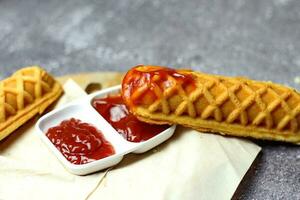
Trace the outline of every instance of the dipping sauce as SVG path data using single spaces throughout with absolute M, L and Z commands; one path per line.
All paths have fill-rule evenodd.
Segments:
M 76 164 L 83 164 L 91 162 L 115 154 L 115 151 L 113 147 L 104 137 L 102 133 L 93 126 L 87 123 L 85 123 L 77 119 L 71 118 L 72 119 L 62 121 L 59 125 L 48 129 L 46 135 L 50 140 L 56 147 L 71 163 Z
M 104 98 L 98 98 L 94 99 L 92 103 L 93 107 L 97 110 L 99 114 L 107 120 L 117 132 L 121 134 L 127 141 L 134 142 L 140 142 L 145 141 L 155 136 L 170 127 L 167 125 L 158 125 L 148 124 L 140 121 L 132 114 L 128 110 L 124 103 L 122 98 L 120 94 L 106 97 Z

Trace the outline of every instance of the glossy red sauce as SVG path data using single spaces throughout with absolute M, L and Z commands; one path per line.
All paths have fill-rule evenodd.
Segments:
M 134 142 L 140 142 L 145 141 L 155 136 L 169 127 L 168 125 L 154 125 L 145 123 L 140 121 L 132 114 L 128 110 L 124 103 L 122 98 L 120 94 L 115 96 L 110 96 L 103 98 L 97 98 L 93 100 L 92 105 L 98 112 L 101 115 L 111 124 L 114 129 L 124 137 L 127 141 Z
M 186 74 L 187 70 L 177 70 L 169 68 L 156 66 L 137 66 L 128 71 L 123 81 L 122 86 L 122 94 L 126 104 L 130 106 L 135 105 L 145 104 L 149 104 L 153 103 L 156 99 L 160 98 L 159 93 L 155 92 L 155 89 L 158 87 L 162 92 L 170 87 L 174 87 L 174 83 L 175 84 L 181 85 L 184 90 L 188 93 L 192 92 L 196 87 L 195 81 L 193 75 L 187 73 Z M 142 88 L 147 88 L 142 92 L 144 93 L 137 96 L 132 95 L 136 92 L 135 91 Z
M 82 122 L 78 119 L 70 118 L 72 119 L 62 121 L 59 125 L 51 128 L 47 131 L 46 135 L 50 140 L 56 147 L 71 163 L 76 164 L 83 164 L 91 162 L 115 154 L 115 151 L 113 147 L 104 137 L 101 132 L 91 125 L 87 123 Z

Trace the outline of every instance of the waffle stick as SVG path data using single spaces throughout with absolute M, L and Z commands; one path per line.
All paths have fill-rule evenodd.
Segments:
M 10 77 L 0 82 L 0 141 L 7 136 L 27 121 L 37 114 L 41 114 L 44 110 L 60 96 L 62 92 L 62 88 L 60 84 L 52 77 L 45 71 L 39 67 L 35 66 L 23 68 L 17 71 Z
M 132 113 L 138 117 L 141 121 L 157 124 L 178 124 L 182 125 L 205 132 L 211 132 L 234 136 L 251 137 L 258 139 L 275 140 L 296 143 L 300 143 L 300 94 L 293 89 L 281 85 L 268 82 L 256 81 L 245 78 L 237 78 L 212 75 L 186 70 L 174 70 L 162 67 L 144 66 L 137 66 L 129 71 L 124 78 L 122 85 L 122 92 L 124 100 Z

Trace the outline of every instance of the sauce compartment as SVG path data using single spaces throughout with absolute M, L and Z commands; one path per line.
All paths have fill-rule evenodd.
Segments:
M 111 143 L 103 136 L 102 132 L 92 125 L 75 118 L 73 118 L 66 120 L 62 121 L 59 125 L 48 129 L 46 135 L 49 139 L 64 156 L 70 162 L 74 164 L 84 164 L 105 158 L 113 155 L 116 153 Z
M 96 110 L 92 105 L 93 100 L 97 98 L 103 98 L 109 95 L 117 95 L 120 91 L 120 86 L 105 89 L 74 101 L 50 112 L 40 118 L 36 124 L 37 132 L 40 138 L 65 167 L 69 171 L 74 174 L 83 175 L 104 169 L 114 165 L 121 161 L 124 155 L 132 152 L 135 153 L 142 153 L 147 151 L 163 142 L 172 136 L 175 130 L 176 126 L 174 125 L 170 127 L 153 137 L 145 141 L 139 142 L 131 142 L 124 139 Z M 115 154 L 90 162 L 83 164 L 75 164 L 70 162 L 56 147 L 49 139 L 46 134 L 49 129 L 60 125 L 62 121 L 71 119 L 72 118 L 77 119 L 84 123 L 87 123 L 94 127 L 101 132 L 103 136 L 113 147 L 115 151 Z
M 40 118 L 36 124 L 36 128 L 41 139 L 54 154 L 65 167 L 68 170 L 72 173 L 79 175 L 82 175 L 94 172 L 111 166 L 116 164 L 122 160 L 124 154 L 128 149 L 132 147 L 122 141 L 122 139 L 114 133 L 114 129 L 102 118 L 101 118 L 97 112 L 87 104 L 85 103 L 87 99 L 74 105 L 69 105 L 69 104 L 58 109 L 56 109 Z M 48 129 L 59 125 L 62 121 L 71 119 L 72 118 L 78 119 L 83 122 L 88 123 L 93 126 L 100 131 L 106 140 L 111 143 L 115 151 L 115 154 L 95 161 L 84 164 L 74 164 L 67 160 L 63 155 L 50 140 L 46 135 Z
M 136 145 L 136 148 L 131 152 L 136 153 L 143 153 L 149 150 L 163 142 L 172 136 L 174 132 L 176 127 L 175 125 L 171 126 L 155 125 L 150 125 L 142 122 L 138 122 L 141 123 L 137 125 L 144 126 L 146 127 L 140 127 L 145 131 L 156 131 L 160 129 L 162 130 L 156 133 L 158 134 L 152 135 L 152 137 L 148 138 L 144 141 L 135 142 L 129 141 L 124 137 L 122 137 L 123 140 L 132 144 L 132 145 Z M 120 94 L 121 86 L 114 86 L 116 87 L 109 88 L 105 90 L 98 92 L 97 93 L 93 95 L 90 102 L 92 106 L 95 99 L 104 98 L 108 96 L 114 96 Z M 115 129 L 115 130 L 118 134 L 118 130 Z M 95 107 L 93 109 L 97 110 Z M 100 112 L 99 115 L 101 115 Z
M 123 100 L 119 92 L 116 94 L 110 94 L 104 97 L 95 96 L 91 101 L 91 104 L 94 108 L 113 128 L 127 141 L 135 143 L 143 142 L 148 140 L 156 136 L 162 132 L 170 127 L 169 125 L 158 125 L 150 124 L 143 122 L 139 120 L 132 114 L 130 112 Z

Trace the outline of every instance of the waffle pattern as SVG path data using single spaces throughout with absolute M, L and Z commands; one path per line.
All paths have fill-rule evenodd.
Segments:
M 35 67 L 30 67 L 24 68 L 16 72 L 10 77 L 0 82 L 0 139 L 4 138 L 7 135 L 15 129 L 24 123 L 37 113 L 41 113 L 46 107 L 59 97 L 62 91 L 62 89 L 58 82 L 57 82 L 48 74 L 43 69 L 33 66 Z
M 130 105 L 132 111 L 142 120 L 154 123 L 161 123 L 165 122 L 182 124 L 188 126 L 204 131 L 219 132 L 223 132 L 227 134 L 241 136 L 249 136 L 257 138 L 279 140 L 295 142 L 300 142 L 300 97 L 299 93 L 290 88 L 269 82 L 264 82 L 254 81 L 244 78 L 232 78 L 205 74 L 196 72 L 178 71 L 178 73 L 193 75 L 196 87 L 193 91 L 187 91 L 185 86 L 173 76 L 162 79 L 157 75 L 151 77 L 150 85 L 145 85 L 135 90 L 131 95 L 132 101 L 140 98 L 148 92 L 151 84 L 151 91 L 155 91 L 156 99 L 150 104 Z M 166 82 L 168 82 L 168 87 L 164 87 Z

